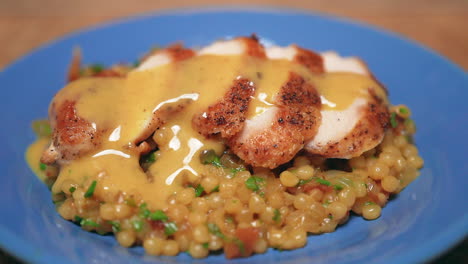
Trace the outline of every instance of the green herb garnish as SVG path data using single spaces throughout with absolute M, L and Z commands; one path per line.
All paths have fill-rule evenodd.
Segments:
M 79 223 L 84 219 L 81 217 L 76 215 L 74 218 L 74 221 L 78 223 Z
M 199 183 L 195 188 L 194 186 L 195 191 L 195 195 L 196 197 L 200 197 L 204 191 L 204 189 Z
M 91 184 L 87 190 L 84 195 L 85 198 L 89 198 L 89 197 L 93 196 L 97 183 L 97 182 L 95 179 Z
M 152 163 L 156 161 L 156 157 L 155 152 L 152 152 L 150 153 L 146 155 L 145 155 L 143 159 L 145 163 Z
M 49 120 L 37 120 L 32 122 L 32 128 L 35 133 L 38 137 L 50 137 L 52 134 L 52 130 L 48 121 Z
M 370 205 L 374 205 L 377 203 L 370 201 L 368 201 L 364 203 L 365 206 Z
M 121 231 L 121 227 L 119 222 L 115 221 L 108 221 L 108 223 L 112 225 L 112 229 L 114 233 L 120 232 Z
M 392 128 L 396 128 L 398 125 L 397 119 L 396 117 L 396 113 L 394 112 L 392 112 L 390 116 L 390 123 L 392 127 Z
M 333 186 L 334 190 L 337 190 L 338 191 L 343 189 L 344 187 L 342 185 L 336 184 L 334 185 Z
M 328 207 L 328 206 L 331 202 L 328 200 L 327 200 L 322 204 L 324 207 Z
M 316 180 L 316 182 L 322 185 L 329 186 L 331 186 L 331 182 L 327 180 L 319 178 L 314 179 Z
M 254 176 L 250 176 L 245 182 L 246 187 L 251 190 L 253 191 L 257 191 L 260 190 L 261 185 L 263 185 L 265 181 L 264 179 L 259 177 Z
M 100 64 L 92 64 L 94 65 L 90 65 L 89 67 L 94 74 L 96 74 L 102 72 L 104 70 L 104 66 Z
M 156 210 L 156 211 L 149 214 L 148 218 L 155 221 L 167 221 L 168 219 L 167 215 L 161 210 Z
M 237 167 L 239 168 L 231 168 L 230 171 L 233 175 L 235 175 L 239 172 L 241 171 L 245 171 L 246 169 L 242 167 Z
M 280 222 L 281 220 L 281 214 L 279 210 L 280 209 L 275 209 L 274 212 L 274 217 L 273 215 L 272 220 L 274 220 L 276 222 Z
M 203 248 L 208 249 L 209 248 L 209 244 L 210 243 L 206 242 L 202 244 Z
M 236 238 L 235 238 L 231 241 L 239 248 L 241 255 L 241 256 L 245 256 L 245 248 L 244 244 L 240 239 Z
M 100 227 L 100 225 L 94 221 L 90 219 L 83 219 L 80 221 L 80 225 L 83 226 L 98 227 Z
M 211 191 L 212 192 L 219 192 L 219 185 L 218 185 L 214 187 Z
M 41 162 L 39 164 L 39 168 L 41 171 L 45 171 L 47 169 L 47 165 Z
M 330 220 L 333 220 L 333 215 L 331 214 L 329 214 L 328 217 Z
M 151 212 L 147 207 L 147 204 L 146 203 L 142 203 L 139 207 L 139 216 L 142 218 L 148 218 L 150 216 Z
M 165 227 L 164 231 L 167 236 L 173 235 L 178 229 L 175 223 L 171 222 L 167 222 L 169 223 L 165 223 Z
M 200 160 L 202 164 L 210 164 L 217 167 L 223 167 L 222 163 L 221 165 L 220 157 L 217 155 L 216 154 L 214 150 L 210 149 L 211 150 L 204 150 L 200 155 Z
M 69 188 L 69 192 L 71 193 L 75 193 L 74 192 L 76 189 L 77 188 L 73 186 Z
M 226 240 L 226 236 L 222 233 L 217 225 L 213 223 L 207 223 L 207 226 L 210 233 L 224 240 L 225 238 Z
M 314 179 L 314 177 L 306 180 L 301 180 L 303 179 L 299 180 L 299 181 L 297 185 L 299 186 L 304 185 L 308 183 Z
M 409 113 L 407 108 L 403 107 L 400 107 L 399 109 L 399 113 L 404 114 L 408 114 Z
M 135 201 L 131 198 L 127 199 L 124 201 L 125 204 L 131 206 L 131 207 L 135 207 L 137 206 Z
M 140 232 L 143 228 L 143 221 L 139 220 L 135 220 L 137 221 L 133 221 L 132 224 L 134 229 L 138 232 Z

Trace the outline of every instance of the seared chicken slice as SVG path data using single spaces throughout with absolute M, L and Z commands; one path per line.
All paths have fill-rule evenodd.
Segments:
M 236 107 L 232 106 L 232 88 L 222 100 L 211 106 L 200 114 L 194 117 L 194 126 L 201 134 L 208 136 L 219 133 L 221 137 L 225 138 L 232 151 L 246 162 L 254 166 L 274 168 L 289 161 L 303 148 L 305 140 L 313 137 L 317 131 L 320 120 L 320 99 L 315 89 L 304 81 L 299 75 L 291 73 L 288 81 L 283 85 L 275 100 L 277 105 L 250 119 L 246 120 L 247 111 L 246 106 L 254 93 L 253 88 L 250 94 L 245 92 L 241 93 L 236 92 L 236 101 L 240 104 Z M 200 50 L 197 54 L 232 55 L 245 54 L 262 58 L 268 56 L 263 47 L 256 38 L 238 38 L 231 40 L 217 42 Z M 319 72 L 323 71 L 321 57 L 315 53 L 297 48 L 301 51 L 292 57 L 305 65 L 310 69 Z M 208 128 L 204 128 L 209 118 L 211 121 Z M 225 123 L 225 119 L 230 121 Z M 215 121 L 220 121 L 218 125 Z
M 328 158 L 342 158 L 347 159 L 359 156 L 366 151 L 376 147 L 383 139 L 385 130 L 389 123 L 388 109 L 384 98 L 378 97 L 376 91 L 377 87 L 369 87 L 368 91 L 370 99 L 358 98 L 347 108 L 339 111 L 333 110 L 322 110 L 321 112 L 323 121 L 316 136 L 306 144 L 305 148 L 308 152 Z M 325 52 L 322 55 L 326 72 L 349 72 L 373 77 L 364 62 L 357 58 L 353 57 L 344 58 L 333 52 Z
M 98 148 L 104 134 L 109 131 L 97 127 L 96 125 L 81 117 L 77 113 L 76 106 L 76 101 L 66 99 L 62 102 L 54 99 L 49 110 L 49 118 L 53 132 L 51 145 L 44 152 L 40 161 L 46 164 L 63 163 L 80 157 Z M 143 153 L 148 151 L 146 144 L 137 148 L 137 144 L 146 139 L 168 119 L 175 113 L 181 111 L 188 104 L 193 101 L 193 98 L 182 96 L 166 103 L 150 115 L 145 126 L 137 137 L 132 141 L 130 146 Z M 189 58 L 194 55 L 194 51 L 189 49 L 185 49 L 180 45 L 174 45 L 159 51 L 144 61 L 137 70 L 141 70 L 167 64 L 173 61 L 182 60 Z M 71 67 L 77 67 L 74 62 Z
M 303 147 L 306 139 L 312 138 L 317 132 L 320 122 L 320 98 L 314 87 L 304 81 L 302 77 L 294 73 L 290 73 L 290 77 L 286 84 L 284 84 L 276 98 L 276 106 L 270 108 L 263 113 L 252 118 L 246 121 L 243 129 L 240 133 L 233 137 L 228 139 L 228 144 L 233 152 L 246 162 L 257 167 L 263 167 L 274 168 L 291 160 Z
M 219 134 L 224 138 L 228 138 L 234 136 L 242 130 L 247 114 L 248 106 L 251 99 L 255 92 L 255 88 L 252 82 L 244 78 L 240 78 L 235 80 L 233 85 L 225 95 L 223 98 L 213 105 L 209 106 L 207 110 L 202 113 L 195 115 L 192 120 L 192 125 L 198 132 L 206 137 L 208 137 Z
M 53 132 L 52 142 L 49 148 L 45 150 L 41 158 L 41 162 L 48 164 L 52 164 L 58 160 L 72 160 L 84 154 L 97 147 L 99 144 L 102 133 L 97 131 L 95 126 L 77 115 L 74 101 L 65 100 L 64 102 L 53 102 L 50 108 L 50 115 L 51 125 Z

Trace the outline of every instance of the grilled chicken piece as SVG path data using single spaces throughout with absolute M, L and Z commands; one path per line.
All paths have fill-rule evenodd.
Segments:
M 383 98 L 379 98 L 373 89 L 369 88 L 370 99 L 366 100 L 362 98 L 356 100 L 346 109 L 341 111 L 325 110 L 321 111 L 323 121 L 316 136 L 306 144 L 305 148 L 308 152 L 328 158 L 340 158 L 347 159 L 361 155 L 362 153 L 375 147 L 383 140 L 385 130 L 388 126 L 389 120 L 388 108 Z M 325 52 L 322 55 L 326 72 L 350 72 L 365 75 L 375 79 L 371 74 L 365 63 L 359 59 L 354 57 L 344 58 L 333 52 Z
M 290 77 L 286 84 L 283 85 L 276 99 L 276 106 L 269 109 L 265 112 L 245 122 L 245 126 L 241 132 L 228 140 L 228 144 L 233 152 L 246 162 L 257 167 L 263 167 L 274 168 L 289 161 L 303 148 L 305 140 L 313 137 L 317 132 L 320 122 L 320 98 L 317 92 L 310 84 L 306 83 L 302 77 L 294 73 L 290 73 Z
M 274 168 L 290 160 L 303 148 L 305 140 L 313 137 L 317 131 L 320 120 L 320 99 L 315 89 L 304 81 L 299 75 L 292 73 L 289 79 L 282 87 L 276 99 L 277 104 L 261 114 L 249 120 L 246 120 L 246 107 L 253 93 L 235 93 L 238 106 L 234 108 L 233 90 L 229 91 L 220 101 L 194 117 L 193 125 L 202 135 L 209 136 L 219 133 L 221 137 L 225 138 L 232 151 L 246 162 L 254 166 Z M 232 55 L 249 54 L 263 59 L 269 55 L 255 37 L 247 38 L 238 38 L 231 40 L 217 42 L 200 50 L 197 54 Z M 296 48 L 300 51 L 292 57 L 310 69 L 319 73 L 323 71 L 322 60 L 320 56 L 312 52 Z M 226 124 L 223 120 L 229 120 Z M 218 125 L 215 121 L 220 121 Z M 203 126 L 208 124 L 208 128 Z
M 48 149 L 46 149 L 41 158 L 41 162 L 48 164 L 52 164 L 58 160 L 72 160 L 84 154 L 97 147 L 99 144 L 102 133 L 101 131 L 97 131 L 95 126 L 77 115 L 74 101 L 65 100 L 59 104 L 53 102 L 50 109 L 50 114 L 51 126 L 53 129 L 52 143 Z
M 216 104 L 209 106 L 207 110 L 200 114 L 194 116 L 192 120 L 192 125 L 198 132 L 206 137 L 213 136 L 219 134 L 224 138 L 228 138 L 237 134 L 242 130 L 246 117 L 249 103 L 256 92 L 252 82 L 245 78 L 241 78 L 234 81 L 233 85 L 221 100 L 219 100 Z
M 347 109 L 339 111 L 322 109 L 321 112 L 322 121 L 317 133 L 314 137 L 305 144 L 305 150 L 312 154 L 328 158 L 343 158 L 347 159 L 361 155 L 364 152 L 373 148 L 379 144 L 383 139 L 385 130 L 388 125 L 388 110 L 383 98 L 379 98 L 373 90 L 369 88 L 370 100 L 362 98 L 355 100 Z M 355 57 L 344 58 L 333 52 L 325 52 L 321 54 L 324 72 L 349 72 L 373 77 L 364 62 Z M 271 58 L 280 59 L 297 60 L 297 55 L 304 52 L 296 46 L 283 47 L 271 47 L 266 50 L 267 57 Z
M 49 117 L 53 131 L 52 142 L 48 149 L 46 149 L 41 157 L 41 162 L 46 164 L 63 163 L 77 158 L 99 147 L 102 135 L 107 131 L 97 129 L 96 125 L 77 115 L 75 105 L 77 101 L 66 100 L 62 102 L 53 101 L 49 113 Z M 182 96 L 173 102 L 168 102 L 162 107 L 153 113 L 148 120 L 147 125 L 141 132 L 139 136 L 135 138 L 130 147 L 134 147 L 139 152 L 144 153 L 148 151 L 147 144 L 138 144 L 147 138 L 167 120 L 171 116 L 175 113 L 181 111 L 188 104 L 193 101 L 192 98 L 186 98 Z M 164 64 L 174 61 L 187 59 L 194 55 L 193 51 L 189 49 L 185 49 L 180 45 L 174 45 L 159 51 L 153 56 L 148 58 L 137 70 L 142 70 Z M 74 55 L 71 71 L 75 71 L 77 66 L 79 55 L 75 54 Z

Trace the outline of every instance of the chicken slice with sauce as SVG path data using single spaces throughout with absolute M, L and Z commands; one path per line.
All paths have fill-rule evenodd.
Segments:
M 51 144 L 44 152 L 40 161 L 46 164 L 61 163 L 65 163 L 78 158 L 98 148 L 101 142 L 103 135 L 109 132 L 108 129 L 99 128 L 93 123 L 80 116 L 77 112 L 76 105 L 81 95 L 79 93 L 74 95 L 72 99 L 60 98 L 60 91 L 52 102 L 49 109 L 49 118 L 52 130 L 52 140 Z M 148 116 L 144 126 L 138 136 L 133 139 L 129 148 L 134 148 L 139 153 L 144 154 L 152 148 L 145 140 L 157 129 L 162 125 L 174 114 L 180 111 L 193 100 L 190 98 L 177 98 L 172 102 L 168 102 Z M 184 49 L 181 45 L 177 44 L 155 52 L 144 61 L 136 71 L 142 71 L 146 69 L 190 58 L 194 55 L 193 50 Z M 76 72 L 79 71 L 81 58 L 80 52 L 75 51 L 69 73 L 69 81 L 74 81 L 79 78 Z M 125 78 L 125 75 L 104 75 L 100 74 L 93 77 L 106 77 L 106 81 L 112 82 L 115 79 Z M 91 84 L 89 89 L 93 89 Z M 79 85 L 86 86 L 84 83 Z
M 280 86 L 279 93 L 273 97 L 276 104 L 262 113 L 251 118 L 247 117 L 246 105 L 251 101 L 253 93 L 242 93 L 231 90 L 217 103 L 209 107 L 202 113 L 194 117 L 193 124 L 200 133 L 206 136 L 212 136 L 219 133 L 224 139 L 233 152 L 246 162 L 254 166 L 274 168 L 292 159 L 304 146 L 305 141 L 313 137 L 317 131 L 320 120 L 320 99 L 316 90 L 299 75 L 290 71 L 285 82 L 273 84 Z M 266 59 L 265 50 L 255 37 L 250 38 L 238 38 L 233 40 L 217 42 L 201 50 L 198 54 L 233 55 L 245 55 L 252 56 L 262 59 Z M 302 50 L 295 58 L 299 63 L 303 64 L 311 70 L 320 73 L 322 62 L 320 56 L 310 51 Z M 239 103 L 236 108 L 232 95 L 234 91 Z M 253 92 L 255 88 L 248 90 Z
M 388 113 L 385 90 L 374 78 L 365 64 L 359 59 L 354 57 L 344 58 L 333 52 L 326 52 L 321 54 L 323 62 L 323 72 L 327 73 L 338 72 L 344 72 L 362 75 L 374 80 L 372 87 L 368 87 L 367 95 L 360 98 L 356 98 L 347 108 L 337 110 L 326 108 L 321 110 L 322 122 L 315 137 L 311 138 L 305 145 L 305 150 L 312 154 L 328 158 L 343 158 L 347 159 L 361 155 L 364 152 L 373 148 L 379 144 L 383 139 L 385 130 L 388 125 Z M 270 58 L 293 60 L 299 54 L 303 52 L 296 46 L 283 47 L 272 47 L 266 50 L 267 56 Z M 334 104 L 331 102 L 326 102 L 326 98 L 322 97 L 322 104 Z M 346 76 L 354 78 L 351 74 Z M 347 85 L 345 81 L 342 85 Z

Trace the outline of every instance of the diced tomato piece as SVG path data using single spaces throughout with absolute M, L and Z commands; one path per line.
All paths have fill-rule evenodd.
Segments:
M 226 258 L 231 259 L 231 258 L 246 257 L 252 255 L 255 244 L 259 237 L 259 229 L 253 227 L 241 228 L 236 229 L 235 238 L 239 240 L 227 243 L 224 248 L 224 251 Z

